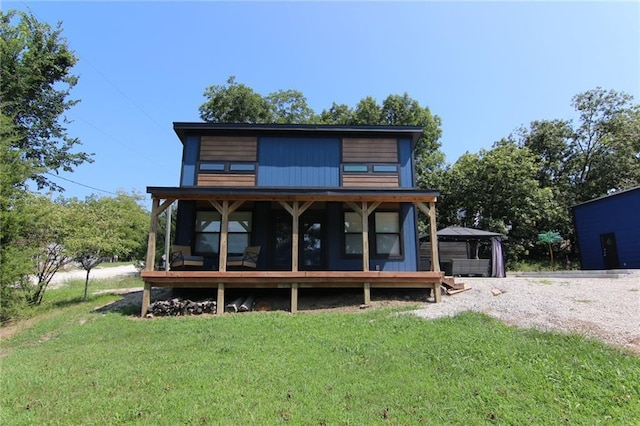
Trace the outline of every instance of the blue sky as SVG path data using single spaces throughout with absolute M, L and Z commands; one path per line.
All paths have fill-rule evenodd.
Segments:
M 3 10 L 30 8 L 39 20 L 54 24 L 61 20 L 65 37 L 80 60 L 74 71 L 80 77 L 71 97 L 82 101 L 68 112 L 70 135 L 82 139 L 82 150 L 95 154 L 95 163 L 79 166 L 74 173 L 59 176 L 112 193 L 119 189 L 144 193 L 147 186 L 178 186 L 180 173 L 181 145 L 171 126 L 174 121 L 199 121 L 198 107 L 204 102 L 203 92 L 208 85 L 224 84 L 230 75 L 264 95 L 280 89 L 301 90 L 316 113 L 329 108 L 334 101 L 354 107 L 359 100 L 369 95 L 381 102 L 387 95 L 407 93 L 442 119 L 442 149 L 451 164 L 465 151 L 476 152 L 536 119 L 572 119 L 571 97 L 596 86 L 626 92 L 640 102 L 640 2 L 200 2 L 83 2 L 3 1 Z M 91 193 L 108 194 L 61 180 L 66 196 L 83 198 Z

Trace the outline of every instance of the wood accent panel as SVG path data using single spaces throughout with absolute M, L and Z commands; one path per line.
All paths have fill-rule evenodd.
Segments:
M 381 175 L 377 174 L 373 175 L 370 174 L 366 175 L 360 175 L 356 174 L 350 175 L 344 174 L 342 178 L 342 186 L 345 187 L 374 187 L 372 188 L 382 187 L 386 188 L 399 187 L 399 179 L 398 175 Z
M 342 142 L 342 162 L 355 162 L 398 163 L 398 154 L 397 139 L 344 138 Z
M 253 137 L 233 137 L 211 136 L 202 136 L 200 147 L 200 161 L 247 161 L 251 162 L 257 160 L 257 138 Z
M 218 174 L 206 173 L 199 173 L 197 180 L 197 186 L 220 186 L 224 187 L 231 186 L 255 186 L 256 178 L 255 174 L 238 174 L 222 173 Z

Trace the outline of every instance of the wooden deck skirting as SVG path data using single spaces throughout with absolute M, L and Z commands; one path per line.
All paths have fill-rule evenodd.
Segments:
M 370 303 L 370 288 L 418 288 L 433 289 L 434 299 L 436 303 L 441 301 L 440 285 L 444 280 L 444 273 L 431 271 L 411 272 L 349 271 L 141 271 L 141 277 L 145 283 L 142 300 L 141 317 L 146 315 L 150 301 L 151 287 L 202 288 L 217 288 L 217 314 L 224 312 L 224 288 L 291 288 L 291 312 L 295 313 L 298 307 L 298 288 L 363 288 L 365 305 Z

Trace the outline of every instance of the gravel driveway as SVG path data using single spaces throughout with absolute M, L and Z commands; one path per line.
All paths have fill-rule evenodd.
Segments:
M 489 278 L 456 278 L 456 282 L 464 282 L 470 290 L 450 296 L 442 296 L 442 303 L 432 304 L 414 312 L 419 316 L 426 318 L 436 318 L 446 316 L 453 316 L 460 312 L 470 310 L 484 313 L 501 320 L 508 324 L 547 331 L 569 331 L 600 339 L 610 344 L 622 346 L 640 354 L 640 271 L 632 271 L 618 278 L 569 278 L 517 277 L 509 276 L 503 279 Z M 495 297 L 491 292 L 496 289 L 503 292 Z

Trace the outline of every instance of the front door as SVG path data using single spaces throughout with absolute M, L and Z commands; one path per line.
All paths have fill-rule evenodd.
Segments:
M 614 233 L 608 233 L 606 234 L 601 234 L 600 237 L 603 256 L 604 265 L 605 269 L 619 269 L 619 261 L 616 241 Z
M 298 270 L 322 270 L 325 266 L 325 257 L 323 243 L 324 238 L 323 234 L 324 220 L 323 215 L 315 212 L 305 212 L 301 217 L 299 223 L 299 248 L 298 257 L 299 259 Z M 285 212 L 281 212 L 274 216 L 273 225 L 274 232 L 272 240 L 272 261 L 273 269 L 280 270 L 291 270 L 292 262 L 291 251 L 292 253 L 292 216 Z

